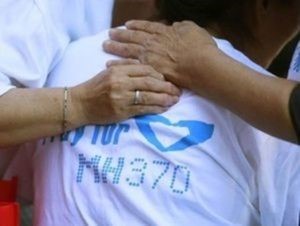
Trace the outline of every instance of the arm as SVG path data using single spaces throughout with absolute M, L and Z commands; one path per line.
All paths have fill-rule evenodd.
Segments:
M 286 80 L 264 76 L 238 63 L 219 51 L 211 37 L 207 32 L 191 22 L 176 23 L 172 26 L 166 26 L 161 24 L 142 21 L 134 21 L 127 24 L 129 31 L 123 30 L 112 30 L 110 35 L 112 40 L 105 43 L 104 47 L 108 52 L 127 57 L 139 59 L 141 62 L 150 64 L 157 70 L 165 75 L 167 79 L 176 84 L 192 90 L 197 93 L 229 109 L 254 126 L 272 135 L 294 142 L 296 142 L 296 137 L 288 109 L 290 95 L 296 84 Z
M 165 81 L 163 76 L 148 66 L 138 65 L 123 65 L 109 68 L 88 81 L 75 87 L 70 88 L 68 93 L 67 112 L 67 130 L 88 124 L 107 124 L 123 120 L 136 115 L 152 113 L 160 113 L 166 110 L 170 106 L 177 102 L 180 91 L 173 85 Z M 63 89 L 13 89 L 0 97 L 0 147 L 5 147 L 14 145 L 46 136 L 57 135 L 63 132 L 63 121 L 64 93 Z M 136 89 L 141 91 L 141 98 L 138 105 L 133 104 L 134 93 Z
M 203 76 L 201 80 L 197 80 L 192 88 L 201 95 L 227 108 L 255 127 L 274 136 L 293 142 L 297 142 L 296 136 L 291 119 L 289 111 L 289 102 L 291 94 L 296 85 L 294 82 L 283 79 L 265 76 L 254 71 L 236 62 L 217 50 L 208 53 L 203 60 L 206 63 L 200 67 L 190 67 L 195 69 L 195 74 L 208 75 L 207 78 Z
M 27 141 L 43 136 L 54 135 L 62 132 L 63 96 L 63 89 L 12 89 L 12 90 L 0 97 L 0 104 L 1 108 L 0 115 L 0 147 L 5 147 L 18 144 Z

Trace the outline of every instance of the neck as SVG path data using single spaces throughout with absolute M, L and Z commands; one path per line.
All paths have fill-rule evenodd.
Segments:
M 256 63 L 260 65 L 265 68 L 269 67 L 271 63 L 277 55 L 279 53 L 280 47 L 276 47 L 271 48 L 266 45 L 263 44 L 255 41 L 251 42 L 245 42 L 244 45 L 244 51 L 243 51 L 245 54 L 246 55 Z
M 260 39 L 252 37 L 243 38 L 242 35 L 232 35 L 232 32 L 224 32 L 221 28 L 216 25 L 212 25 L 207 28 L 210 34 L 217 38 L 222 38 L 227 40 L 231 42 L 234 47 L 242 52 L 246 55 L 252 60 L 263 67 L 267 68 L 278 54 L 283 47 L 287 43 L 283 41 L 277 41 L 273 38 L 269 39 L 265 39 L 260 38 Z
M 270 39 L 268 40 L 248 40 L 250 41 L 244 43 L 244 48 L 243 52 L 256 63 L 266 68 L 268 68 L 272 62 L 286 44 L 288 42 L 277 42 L 273 40 L 275 39 Z

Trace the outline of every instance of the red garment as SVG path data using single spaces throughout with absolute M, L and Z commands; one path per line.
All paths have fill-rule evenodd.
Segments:
M 20 210 L 19 205 L 16 201 L 17 185 L 17 178 L 13 178 L 12 180 L 8 181 L 0 181 L 0 226 L 19 226 L 20 224 L 20 219 L 19 221 L 20 215 Z

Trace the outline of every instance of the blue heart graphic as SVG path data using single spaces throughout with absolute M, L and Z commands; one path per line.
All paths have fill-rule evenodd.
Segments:
M 182 151 L 188 148 L 188 147 L 202 143 L 206 141 L 212 137 L 214 130 L 214 125 L 205 123 L 200 121 L 180 121 L 176 123 L 172 123 L 166 118 L 162 116 L 158 115 L 148 115 L 150 116 L 135 117 L 136 123 L 140 131 L 147 141 L 152 144 L 158 149 L 162 152 Z M 181 138 L 176 142 L 167 147 L 166 147 L 160 142 L 150 124 L 151 123 L 159 122 L 168 126 L 181 127 L 187 128 L 189 131 L 189 135 Z

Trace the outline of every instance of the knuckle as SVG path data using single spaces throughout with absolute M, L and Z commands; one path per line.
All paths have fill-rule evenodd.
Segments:
M 114 111 L 115 108 L 114 103 L 114 93 L 109 90 L 108 94 L 107 92 L 107 97 L 109 101 L 109 105 L 112 111 Z
M 145 22 L 143 26 L 145 30 L 148 30 L 146 31 L 151 30 L 153 29 L 153 28 L 151 23 L 147 22 Z
M 154 86 L 152 79 L 148 78 L 150 79 L 145 79 L 145 84 L 144 82 L 145 86 L 146 87 L 150 88 Z
M 174 85 L 170 82 L 166 82 L 166 90 L 169 90 L 167 91 L 172 92 L 172 91 L 174 87 Z
M 122 49 L 120 45 L 114 41 L 110 41 L 108 45 L 108 49 L 113 52 L 120 53 L 122 52 Z
M 153 73 L 154 72 L 153 68 L 149 65 L 145 65 L 144 68 L 145 71 L 149 73 Z
M 148 102 L 148 97 L 145 93 L 141 93 L 140 99 L 139 102 L 141 104 L 147 104 Z
M 142 65 L 141 69 L 143 73 L 144 76 L 150 76 L 148 75 L 152 73 L 151 66 L 147 65 L 143 64 L 145 65 Z M 147 81 L 146 79 L 145 81 Z
M 110 79 L 114 77 L 112 76 L 116 74 L 118 70 L 117 71 L 117 66 L 115 65 L 113 66 L 111 66 L 111 67 L 107 69 L 107 71 L 110 76 L 109 77 Z
M 146 51 L 143 55 L 143 62 L 148 63 L 152 62 L 151 61 L 151 59 L 149 58 L 151 58 L 147 52 Z
M 132 55 L 131 51 L 132 53 L 132 50 L 129 45 L 124 45 L 123 49 L 124 51 L 124 55 L 126 55 L 128 57 Z
M 149 38 L 149 34 L 145 35 L 144 33 L 140 32 L 136 32 L 136 35 L 135 33 L 138 43 L 142 45 L 145 45 L 146 42 Z
M 144 47 L 140 46 L 136 46 L 136 49 L 135 50 L 138 57 L 144 54 L 146 50 L 145 49 Z M 134 58 L 136 57 L 135 55 Z
M 129 31 L 128 36 L 129 36 L 129 40 L 132 41 L 134 41 L 136 38 L 138 34 L 136 31 Z
M 132 46 L 127 45 L 126 48 L 127 46 L 126 50 L 128 54 L 127 55 L 128 58 L 134 58 L 141 52 L 139 48 L 140 47 L 138 47 L 134 45 L 130 45 Z
M 163 74 L 159 73 L 158 72 L 159 79 L 163 81 L 165 81 L 165 78 Z
M 144 107 L 141 107 L 137 108 L 136 112 L 137 110 L 137 114 L 142 115 L 143 113 L 144 115 L 146 111 Z
M 162 105 L 166 106 L 170 103 L 170 99 L 169 95 L 165 94 L 161 94 L 161 97 Z
M 114 91 L 120 92 L 121 89 L 122 91 L 122 85 L 120 80 L 114 79 L 112 83 L 111 84 L 111 90 Z
M 155 71 L 154 76 L 157 80 L 164 81 L 165 81 L 165 80 L 164 76 L 160 73 L 156 72 Z
M 147 49 L 151 49 L 153 45 L 153 43 L 156 39 L 148 37 L 144 42 L 144 47 Z
M 108 90 L 110 99 L 113 99 L 116 91 L 119 92 L 121 89 L 122 91 L 122 85 L 120 81 L 119 80 L 112 77 L 111 76 L 108 80 Z

